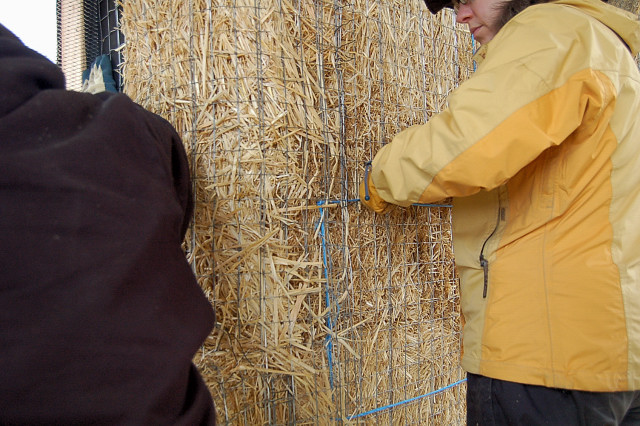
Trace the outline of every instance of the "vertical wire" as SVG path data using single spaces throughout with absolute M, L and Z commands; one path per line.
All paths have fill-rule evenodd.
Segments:
M 196 163 L 197 145 L 197 118 L 198 112 L 197 110 L 196 77 L 193 40 L 194 34 L 189 34 L 189 61 L 191 100 L 190 104 L 192 120 L 190 132 L 191 134 L 189 139 L 191 158 L 190 164 L 191 176 L 193 176 L 191 183 L 193 198 L 193 209 L 194 215 L 198 208 L 197 185 L 198 180 Z M 195 220 L 193 220 L 190 251 L 193 254 L 195 250 L 195 239 L 196 237 Z M 193 1 L 189 0 L 189 6 L 188 4 L 190 22 L 192 27 L 194 18 L 193 13 Z M 196 262 L 194 261 L 190 265 L 196 277 L 198 273 L 196 269 Z
M 231 7 L 233 42 L 233 53 L 232 58 L 235 63 L 234 70 L 234 77 L 235 83 L 233 87 L 235 93 L 236 113 L 236 119 L 238 123 L 242 122 L 242 101 L 239 88 L 241 78 L 239 72 L 240 53 L 239 50 L 239 34 L 238 11 L 239 7 L 238 0 L 233 0 Z M 240 310 L 242 303 L 248 303 L 240 296 L 242 295 L 240 287 L 242 280 L 242 271 L 240 265 L 236 269 L 236 299 L 238 306 L 238 310 Z M 237 149 L 237 174 L 240 180 L 244 172 L 242 161 L 242 145 L 238 144 Z M 242 229 L 240 221 L 236 217 L 237 250 L 240 251 L 243 246 Z M 243 325 L 240 314 L 236 319 L 236 338 L 241 335 Z M 241 413 L 245 424 L 249 424 L 248 414 L 247 409 L 243 409 Z M 236 135 L 238 141 L 242 140 L 242 126 L 237 126 Z M 243 200 L 230 200 L 233 202 L 232 206 L 232 210 L 240 209 L 238 202 Z M 245 380 L 243 376 L 241 383 L 243 395 L 247 395 Z M 246 355 L 242 352 L 241 356 Z
M 301 149 L 302 159 L 302 168 L 305 172 L 304 181 L 308 184 L 313 179 L 309 173 L 309 158 L 307 153 L 309 152 L 310 133 L 309 112 L 310 107 L 307 102 L 308 93 L 313 89 L 307 87 L 306 79 L 302 78 L 300 83 L 302 91 L 302 108 L 305 113 L 303 116 L 303 141 Z M 305 58 L 305 44 L 303 36 L 303 21 L 302 4 L 307 0 L 297 0 L 295 13 L 299 36 L 298 47 L 299 60 L 301 65 L 301 77 L 307 68 L 307 62 Z M 315 403 L 316 413 L 320 412 L 320 406 L 321 402 L 318 398 L 318 390 L 321 386 L 318 381 L 318 374 L 314 374 Z M 315 333 L 320 331 L 316 331 L 312 326 L 310 332 L 311 336 L 310 341 L 311 350 L 315 352 L 316 344 Z M 304 240 L 305 242 L 305 253 L 310 253 L 309 233 L 305 232 Z M 303 216 L 305 223 L 304 230 L 309 229 L 310 225 L 308 215 L 305 211 Z M 319 371 L 321 367 L 314 356 L 312 360 L 315 371 Z M 314 423 L 319 424 L 320 422 L 317 413 Z
M 381 13 L 383 9 L 383 4 L 381 0 L 377 0 L 377 7 L 379 12 L 377 21 L 379 46 L 379 58 L 378 65 L 379 69 L 380 103 L 380 121 L 379 119 L 380 144 L 384 143 L 387 139 L 386 130 L 386 125 L 388 118 L 387 112 L 385 107 L 386 103 L 385 66 L 384 29 L 383 27 L 385 23 Z M 391 260 L 393 257 L 393 245 L 390 239 L 391 231 L 390 219 L 388 215 L 383 218 L 385 233 L 387 281 L 384 285 L 387 293 L 386 311 L 386 316 L 390 319 L 395 316 L 392 293 L 393 269 Z M 388 355 L 387 353 L 388 364 L 386 377 L 387 383 L 387 396 L 390 406 L 393 402 L 393 397 L 394 379 L 393 374 L 394 364 L 394 360 L 392 351 L 393 347 L 393 336 L 391 324 L 388 322 L 385 332 L 387 333 Z M 391 425 L 393 413 L 389 413 L 389 424 Z
M 324 160 L 322 165 L 324 177 L 324 197 L 329 199 L 331 186 L 331 156 L 329 132 L 330 131 L 327 101 L 328 94 L 326 87 L 324 57 L 325 50 L 324 41 L 324 0 L 314 0 L 315 11 L 316 41 L 317 53 L 318 83 L 320 95 L 318 99 L 320 116 L 322 123 L 322 136 L 324 144 Z M 337 407 L 340 407 L 340 392 L 333 392 L 336 386 L 336 376 L 334 368 L 334 344 L 333 340 L 334 312 L 335 307 L 333 303 L 332 286 L 333 266 L 329 256 L 322 255 L 326 273 L 324 288 L 327 313 L 325 321 L 329 331 L 325 339 L 332 395 Z M 321 226 L 323 253 L 332 252 L 332 245 L 328 238 L 325 225 L 327 212 L 323 212 Z
M 217 178 L 218 172 L 215 160 L 218 154 L 218 151 L 216 142 L 218 138 L 218 124 L 215 118 L 218 104 L 214 101 L 211 105 L 211 119 L 212 125 L 211 142 L 208 146 L 207 159 L 207 174 L 205 179 L 213 181 L 206 184 L 217 183 Z M 219 387 L 219 394 L 222 399 L 223 409 L 217 409 L 217 415 L 223 417 L 225 423 L 229 423 L 229 409 L 227 393 L 222 375 L 218 371 L 217 378 L 217 383 Z M 216 59 L 214 51 L 212 47 L 209 52 L 210 75 L 209 79 L 202 84 L 211 84 L 211 90 L 214 94 L 218 89 L 218 77 L 215 72 L 215 68 L 214 63 Z M 215 268 L 216 270 L 216 249 L 215 238 L 211 238 L 210 244 L 211 262 L 211 270 L 210 275 L 212 290 L 217 287 Z M 213 30 L 213 25 L 214 13 L 212 0 L 207 0 L 207 20 L 209 40 L 205 40 L 207 46 L 212 43 L 214 35 Z M 214 235 L 217 223 L 215 214 L 211 214 L 211 223 L 206 224 L 209 229 L 210 235 Z M 192 243 L 195 249 L 196 240 L 195 229 L 195 218 L 192 224 Z M 213 306 L 214 312 L 218 312 L 218 299 L 213 297 L 211 301 Z M 217 208 L 218 197 L 213 197 L 211 209 L 215 212 Z M 220 333 L 227 331 L 220 328 L 217 319 L 213 329 Z M 214 347 L 213 350 L 217 351 L 220 347 Z M 204 70 L 203 75 L 207 75 L 207 70 Z M 217 365 L 213 369 L 218 370 Z
M 350 364 L 354 370 L 355 381 L 353 393 L 355 400 L 349 404 L 345 404 L 344 414 L 354 413 L 362 404 L 363 399 L 362 392 L 362 388 L 364 380 L 363 361 L 358 360 L 365 360 L 364 345 L 357 345 L 359 358 L 354 357 L 353 361 Z M 357 88 L 358 80 L 354 78 L 351 81 L 352 90 L 350 92 L 352 97 L 353 117 L 348 117 L 354 121 L 353 130 L 353 146 L 359 148 L 359 130 L 356 125 L 358 113 L 356 106 L 360 104 L 359 96 L 360 92 Z M 358 276 L 354 277 L 354 281 L 362 282 L 364 274 L 361 260 L 363 234 L 362 232 L 363 226 L 362 215 L 358 214 L 356 221 L 356 227 L 357 231 L 356 240 L 359 244 L 355 247 L 358 264 Z M 356 28 L 356 22 L 363 22 L 362 11 L 357 9 L 352 1 L 351 6 L 351 24 L 348 33 L 355 34 L 363 28 Z M 363 163 L 371 158 L 371 145 L 362 148 L 368 148 L 369 152 L 364 149 L 358 149 L 356 152 L 357 163 L 352 167 L 358 172 Z M 350 292 L 351 306 L 353 310 L 357 310 L 358 315 L 357 320 L 361 318 L 364 307 L 356 305 L 356 299 L 362 302 L 364 290 L 363 286 L 359 286 L 359 293 L 357 296 L 354 291 Z M 352 69 L 356 69 L 357 63 L 359 59 L 358 54 L 366 54 L 366 52 L 357 52 L 358 45 L 354 45 L 352 52 L 351 65 Z M 360 340 L 360 327 L 353 329 L 354 339 Z M 365 158 L 358 157 L 357 153 L 363 153 Z M 364 29 L 366 32 L 367 26 L 365 21 Z M 355 184 L 361 183 L 356 179 Z
M 281 45 L 280 52 L 280 59 L 282 72 L 283 102 L 283 108 L 285 112 L 284 118 L 286 131 L 290 131 L 291 125 L 287 112 L 289 111 L 288 97 L 288 86 L 286 61 L 284 48 Z M 288 382 L 286 401 L 289 418 L 296 420 L 296 406 L 295 402 L 296 388 L 296 382 L 290 374 L 287 378 Z M 286 160 L 285 167 L 285 174 L 288 176 L 290 172 L 290 165 L 291 155 L 289 151 L 289 144 L 284 145 L 284 155 Z M 275 1 L 280 18 L 280 23 L 284 25 L 285 19 L 285 14 L 283 10 L 282 0 Z M 289 367 L 291 371 L 295 371 L 293 345 L 289 344 L 289 356 L 291 360 Z M 288 241 L 289 225 L 285 222 L 281 224 L 283 231 L 283 237 L 284 241 Z M 288 309 L 287 314 L 288 321 L 291 322 L 291 304 L 287 304 Z M 287 280 L 287 291 L 292 291 L 292 286 L 290 280 Z M 285 181 L 285 193 L 289 193 L 289 181 Z M 289 199 L 285 198 L 283 208 L 286 210 L 289 204 Z M 304 248 L 304 253 L 308 253 L 308 247 L 306 244 Z M 276 28 L 276 31 L 280 30 L 285 28 Z M 292 324 L 288 324 L 291 330 Z
M 340 192 L 342 201 L 349 198 L 350 178 L 349 180 L 346 148 L 347 144 L 346 135 L 346 109 L 342 59 L 343 41 L 343 5 L 341 0 L 334 0 L 333 6 L 334 42 L 334 51 L 335 75 L 337 87 L 339 128 L 338 132 L 339 156 L 338 160 L 340 165 L 339 174 L 341 185 Z M 348 236 L 349 214 L 346 203 L 340 203 L 340 210 L 336 211 L 336 216 L 340 215 L 342 239 L 341 249 L 343 269 L 342 278 L 338 283 L 342 283 L 342 287 L 338 289 L 338 294 L 343 294 L 349 287 L 351 275 Z M 334 302 L 335 317 L 334 330 L 339 330 L 344 328 L 351 329 L 352 317 L 343 314 L 339 301 Z M 339 376 L 344 378 L 344 383 L 339 383 L 344 387 L 349 385 L 348 378 L 349 356 L 341 357 L 343 361 L 341 368 L 344 372 Z M 340 399 L 341 412 L 347 403 L 347 399 Z M 347 392 L 339 392 L 341 396 Z
M 258 115 L 258 139 L 260 143 L 261 156 L 259 186 L 260 220 L 259 218 L 260 235 L 267 235 L 267 204 L 265 187 L 267 176 L 266 163 L 265 159 L 268 154 L 265 142 L 264 82 L 262 42 L 262 32 L 261 7 L 260 0 L 254 0 L 253 6 L 254 10 L 256 59 L 257 72 L 256 76 L 257 96 L 256 103 Z M 259 248 L 258 260 L 260 291 L 259 290 L 261 324 L 260 329 L 262 344 L 264 348 L 268 348 L 268 331 L 265 327 L 268 322 L 266 316 L 268 312 L 266 305 L 269 297 L 276 297 L 268 293 L 265 263 L 268 257 L 265 245 Z M 266 408 L 266 414 L 269 422 L 273 424 L 275 413 L 274 407 L 276 402 L 272 396 L 274 391 L 273 375 L 263 372 L 263 379 L 267 385 L 263 403 Z M 263 350 L 264 368 L 268 371 L 270 366 L 268 354 Z

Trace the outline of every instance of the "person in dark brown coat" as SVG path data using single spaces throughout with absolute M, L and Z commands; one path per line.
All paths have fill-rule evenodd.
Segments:
M 63 72 L 54 64 L 27 47 L 5 27 L 0 28 L 0 424 L 88 424 L 183 425 L 216 424 L 212 398 L 191 359 L 214 325 L 214 312 L 198 284 L 180 246 L 193 213 L 188 162 L 180 138 L 168 122 L 140 107 L 123 94 L 90 94 L 66 91 Z

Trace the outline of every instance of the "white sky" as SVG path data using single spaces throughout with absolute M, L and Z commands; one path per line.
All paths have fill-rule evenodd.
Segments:
M 22 40 L 24 44 L 42 54 L 55 63 L 56 61 L 57 38 L 56 17 L 56 0 L 0 0 L 0 22 Z

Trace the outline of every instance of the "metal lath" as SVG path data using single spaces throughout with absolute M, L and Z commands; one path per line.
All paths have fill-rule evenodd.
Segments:
M 119 28 L 120 8 L 114 0 L 57 0 L 56 6 L 58 43 L 57 52 L 57 62 L 62 68 L 66 78 L 68 90 L 80 90 L 82 86 L 82 73 L 99 55 L 109 54 L 114 71 L 113 76 L 119 90 L 122 86 L 122 77 L 119 71 L 122 61 L 121 47 L 125 43 Z

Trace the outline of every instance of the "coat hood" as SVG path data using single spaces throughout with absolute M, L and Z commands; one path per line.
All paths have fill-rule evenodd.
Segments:
M 42 91 L 49 89 L 65 89 L 64 75 L 59 67 L 40 54 L 25 46 L 18 37 L 0 23 L 0 69 L 4 70 L 0 78 L 0 117 L 3 117 Z
M 577 8 L 601 22 L 615 32 L 629 47 L 633 55 L 637 55 L 640 50 L 640 22 L 638 16 L 632 13 L 598 0 L 559 0 L 554 3 L 567 5 Z
M 564 5 L 575 8 L 601 22 L 615 33 L 627 45 L 633 56 L 636 56 L 640 51 L 640 22 L 639 17 L 632 13 L 599 0 L 556 0 L 546 4 L 553 4 Z M 488 48 L 491 43 L 481 45 L 475 52 L 472 59 L 478 64 L 483 62 L 488 52 Z M 529 6 L 534 8 L 540 4 Z M 519 13 L 524 13 L 527 9 Z

